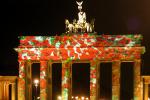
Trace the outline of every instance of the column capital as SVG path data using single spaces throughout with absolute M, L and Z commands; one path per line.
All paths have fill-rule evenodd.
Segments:
M 64 61 L 62 61 L 62 68 L 70 68 L 72 64 L 72 61 L 68 62 Z
M 15 82 L 11 82 L 10 84 L 15 85 L 16 83 Z
M 50 60 L 46 61 L 49 63 L 47 64 L 52 64 L 54 63 Z
M 144 84 L 150 84 L 150 78 L 148 79 L 149 78 L 144 78 Z
M 48 64 L 48 61 L 47 60 L 44 60 L 40 61 L 40 66 L 43 67 L 47 68 Z
M 18 60 L 19 64 L 21 63 L 25 63 L 25 60 Z
M 119 59 L 115 60 L 112 60 L 112 62 L 119 62 L 117 61 L 121 62 L 121 60 Z
M 38 62 L 48 62 L 48 60 L 41 60 Z
M 98 59 L 94 59 L 90 60 L 90 62 L 97 61 L 101 61 Z
M 4 82 L 5 85 L 9 85 L 10 83 L 8 80 Z
M 135 59 L 134 62 L 141 62 L 141 59 Z
M 121 60 L 113 60 L 112 63 L 114 62 L 118 62 L 121 63 Z
M 62 60 L 62 63 L 71 64 L 72 62 L 73 61 Z
M 29 64 L 33 63 L 32 62 L 31 60 L 26 60 L 25 62 Z

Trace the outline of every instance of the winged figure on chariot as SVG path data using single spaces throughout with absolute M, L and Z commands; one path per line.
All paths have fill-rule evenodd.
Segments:
M 68 19 L 65 20 L 66 28 L 66 32 L 69 33 L 84 32 L 94 32 L 94 21 L 96 20 L 92 19 L 90 23 L 86 21 L 86 14 L 82 9 L 82 7 L 83 1 L 79 2 L 76 1 L 76 4 L 77 2 L 79 12 L 78 13 L 78 20 L 74 19 L 72 23 L 70 23 Z

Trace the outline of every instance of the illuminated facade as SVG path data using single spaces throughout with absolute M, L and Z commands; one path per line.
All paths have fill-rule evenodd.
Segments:
M 100 87 L 98 85 L 98 81 L 100 81 L 99 73 L 100 74 L 99 70 L 100 63 L 105 62 L 112 62 L 112 100 L 120 100 L 120 66 L 121 62 L 134 62 L 134 91 L 133 96 L 134 94 L 134 100 L 142 100 L 143 92 L 143 87 L 141 79 L 141 75 L 140 71 L 141 65 L 141 54 L 144 54 L 145 50 L 145 47 L 141 46 L 142 36 L 138 34 L 136 35 L 97 35 L 94 31 L 93 33 L 94 25 L 86 23 L 86 17 L 79 14 L 79 18 L 77 23 L 71 25 L 67 20 L 66 27 L 68 29 L 67 34 L 59 36 L 20 36 L 20 45 L 15 49 L 18 53 L 19 68 L 18 95 L 19 100 L 32 100 L 32 84 L 31 69 L 32 63 L 39 62 L 40 64 L 40 100 L 52 100 L 52 63 L 58 62 L 62 63 L 62 100 L 71 100 L 72 94 L 71 95 L 72 75 L 72 63 L 82 62 L 82 63 L 86 62 L 90 63 L 90 100 L 98 100 L 99 91 Z M 82 2 L 78 2 L 80 13 L 82 8 Z M 80 33 L 79 31 L 80 28 Z
M 51 73 L 52 67 L 52 63 L 57 62 L 62 62 L 62 96 L 63 100 L 70 100 L 71 96 L 71 67 L 72 63 L 77 62 L 88 62 L 91 64 L 90 71 L 90 100 L 96 100 L 98 93 L 97 80 L 100 80 L 98 76 L 99 76 L 98 67 L 101 62 L 113 62 L 112 71 L 112 93 L 114 100 L 120 97 L 119 96 L 120 90 L 119 92 L 120 82 L 120 63 L 123 62 L 130 62 L 128 61 L 134 62 L 134 96 L 137 100 L 141 100 L 142 96 L 142 88 L 140 72 L 141 56 L 144 52 L 145 48 L 141 46 L 140 42 L 143 36 L 139 35 L 96 35 L 93 33 L 88 34 L 89 33 L 77 34 L 61 36 L 20 36 L 20 44 L 17 50 L 19 54 L 18 58 L 19 64 L 19 86 L 18 91 L 20 100 L 26 100 L 25 97 L 29 97 L 28 100 L 31 100 L 31 88 L 32 84 L 31 73 L 31 64 L 35 62 L 40 62 L 41 66 L 40 71 L 40 92 L 41 100 L 47 100 L 48 96 L 46 95 L 48 94 L 50 98 L 51 91 L 52 83 L 47 81 L 52 79 L 52 71 Z
M 149 96 L 149 91 L 150 87 L 149 89 L 150 81 L 150 76 L 142 76 L 143 80 L 143 84 L 144 90 L 143 88 L 144 92 L 143 90 L 144 94 L 143 92 L 144 96 L 144 100 L 149 100 L 150 98 L 149 99 L 150 94 Z
M 17 76 L 0 76 L 0 100 L 20 100 L 18 99 L 17 98 Z

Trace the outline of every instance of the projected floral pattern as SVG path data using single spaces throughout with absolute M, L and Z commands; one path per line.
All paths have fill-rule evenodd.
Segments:
M 62 100 L 67 100 L 68 99 L 69 93 L 70 91 L 69 90 L 70 86 L 69 82 L 70 84 L 70 69 L 69 65 L 70 67 L 69 63 L 63 62 L 62 67 Z
M 20 44 L 18 48 L 15 50 L 19 52 L 18 59 L 21 60 L 30 60 L 47 61 L 51 60 L 58 61 L 56 60 L 64 61 L 68 63 L 73 60 L 89 60 L 93 62 L 91 62 L 90 73 L 90 96 L 91 100 L 95 100 L 96 96 L 95 94 L 96 82 L 96 65 L 97 61 L 93 59 L 102 60 L 112 61 L 119 60 L 129 60 L 140 59 L 142 54 L 145 52 L 145 48 L 141 46 L 142 35 L 96 35 L 84 33 L 84 34 L 63 35 L 61 36 L 20 36 Z M 63 64 L 62 75 L 62 92 L 64 100 L 67 100 L 69 93 L 69 80 L 70 70 L 65 68 L 68 64 Z M 46 100 L 46 73 L 45 73 L 47 65 L 45 65 L 45 62 L 41 62 L 40 84 L 41 90 L 41 100 Z M 24 69 L 24 65 L 20 62 L 19 79 L 19 83 L 25 82 L 24 78 L 25 76 Z M 19 89 L 20 94 L 24 95 L 24 86 L 20 84 L 20 90 Z
M 47 66 L 47 62 L 45 61 L 40 61 L 40 67 L 41 65 L 40 70 L 40 100 L 46 100 L 47 96 L 46 93 L 47 89 L 46 91 L 47 83 L 46 79 L 47 77 L 47 70 L 46 72 Z
M 57 36 L 53 37 L 43 36 L 21 36 L 20 39 L 20 45 L 18 50 L 19 52 L 19 59 L 27 60 L 25 59 L 38 60 L 40 59 L 45 60 L 50 60 L 48 59 L 55 60 L 64 60 L 68 59 L 75 60 L 79 59 L 82 60 L 88 60 L 92 59 L 96 57 L 100 59 L 101 60 L 105 59 L 106 60 L 114 60 L 119 59 L 124 60 L 139 59 L 141 53 L 144 53 L 144 49 L 140 47 L 141 43 L 142 36 L 140 35 L 96 35 L 86 34 L 86 33 L 81 35 L 63 36 Z
M 24 61 L 20 61 L 19 59 L 19 82 L 18 80 L 19 83 L 18 84 L 20 88 L 18 88 L 19 90 L 18 94 L 20 99 L 23 100 L 25 100 L 25 94 L 24 96 L 25 92 L 25 62 Z
M 43 47 L 54 48 L 58 48 L 81 47 L 88 47 L 95 46 L 93 47 L 108 46 L 113 46 L 111 47 L 118 46 L 140 46 L 141 44 L 142 36 L 140 35 L 96 35 L 84 33 L 84 34 L 79 35 L 79 34 L 59 36 L 20 36 L 20 46 L 18 47 Z
M 96 80 L 97 82 L 96 77 L 96 73 L 97 61 L 96 60 L 92 60 L 91 62 L 90 73 L 90 99 L 92 100 L 96 100 L 96 94 L 95 96 L 96 92 Z

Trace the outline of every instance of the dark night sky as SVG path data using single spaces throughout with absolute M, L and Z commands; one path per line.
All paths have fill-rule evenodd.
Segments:
M 3 32 L 1 32 L 1 36 L 0 43 L 1 41 L 0 64 L 0 68 L 1 66 L 0 73 L 2 75 L 18 75 L 18 70 L 17 53 L 12 49 L 19 45 L 18 38 L 19 35 L 53 35 L 60 34 L 65 32 L 65 26 L 64 21 L 67 17 L 70 20 L 77 19 L 77 6 L 74 0 L 7 0 L 1 4 L 2 8 L 1 16 L 2 24 L 1 22 Z M 87 19 L 96 18 L 95 27 L 96 32 L 100 33 L 115 34 L 134 34 L 139 33 L 144 36 L 143 45 L 146 46 L 146 52 L 143 56 L 142 70 L 144 74 L 150 74 L 150 63 L 149 61 L 150 53 L 150 2 L 149 0 L 84 0 L 83 8 L 87 15 Z M 40 33 L 33 33 L 38 32 Z

